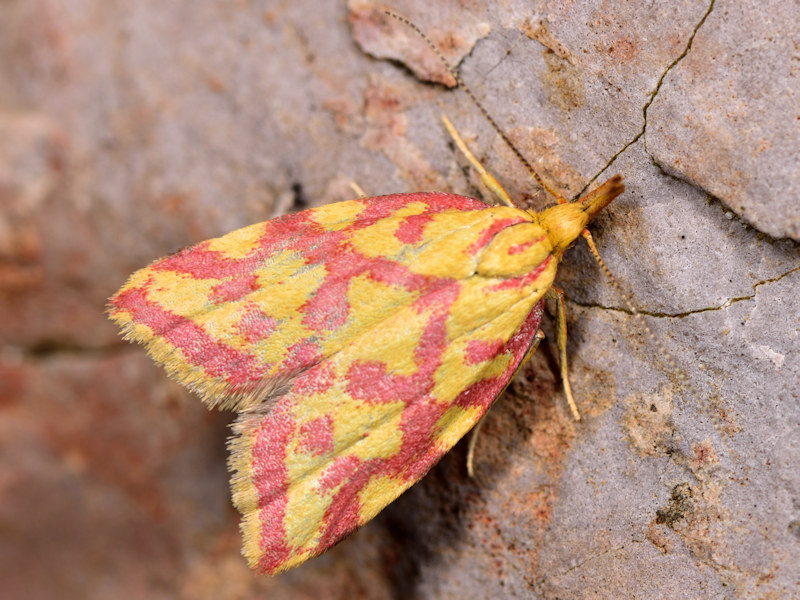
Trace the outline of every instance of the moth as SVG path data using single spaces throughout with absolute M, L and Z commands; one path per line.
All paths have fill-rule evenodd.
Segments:
M 491 206 L 472 198 L 439 192 L 400 194 L 341 202 L 254 224 L 169 255 L 134 273 L 109 302 L 108 313 L 127 339 L 140 343 L 169 376 L 199 395 L 208 406 L 238 411 L 229 448 L 233 502 L 242 514 L 243 552 L 252 568 L 267 575 L 282 572 L 324 551 L 373 517 L 419 479 L 481 419 L 543 337 L 540 330 L 545 295 L 558 296 L 558 341 L 565 392 L 576 417 L 578 413 L 568 389 L 563 301 L 553 288 L 557 267 L 569 245 L 582 234 L 591 219 L 625 189 L 618 174 L 573 203 L 564 200 L 540 213 L 516 207 L 494 178 L 482 168 L 449 122 L 445 122 L 456 142 L 505 205 Z

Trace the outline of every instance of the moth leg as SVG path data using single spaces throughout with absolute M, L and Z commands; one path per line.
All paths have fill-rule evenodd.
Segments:
M 488 411 L 482 415 L 482 416 L 472 430 L 470 436 L 468 443 L 467 457 L 466 464 L 468 476 L 474 479 L 474 452 L 477 440 L 478 434 L 488 414 Z
M 472 429 L 468 443 L 467 458 L 467 473 L 470 478 L 474 478 L 474 453 L 478 435 L 481 428 L 488 414 L 488 410 L 480 419 Z M 526 354 L 523 358 L 514 374 L 509 380 L 509 384 L 520 370 L 527 362 L 537 349 L 539 344 L 545 337 L 544 332 L 538 330 L 530 347 Z
M 468 148 L 449 120 L 446 115 L 442 115 L 442 120 L 449 133 L 457 146 L 478 173 L 485 186 L 504 204 L 508 206 L 515 206 L 509 195 L 498 181 L 483 166 Z
M 366 194 L 360 186 L 354 181 L 350 181 L 349 185 L 350 185 L 351 189 L 361 198 L 366 198 L 367 196 Z
M 568 377 L 568 368 L 566 346 L 567 338 L 566 315 L 564 298 L 564 294 L 562 290 L 553 286 L 546 294 L 546 297 L 556 300 L 557 304 L 556 329 L 556 342 L 559 353 L 559 358 L 562 382 L 567 400 L 571 411 L 575 420 L 579 422 L 581 418 L 573 397 Z

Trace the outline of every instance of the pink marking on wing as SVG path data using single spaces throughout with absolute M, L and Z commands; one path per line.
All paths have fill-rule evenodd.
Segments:
M 477 381 L 462 391 L 457 397 L 453 403 L 464 408 L 477 407 L 484 411 L 488 410 L 496 399 L 502 388 L 499 383 L 502 378 L 493 378 Z
M 453 303 L 457 298 L 461 290 L 461 285 L 460 281 L 449 279 L 440 280 L 445 284 L 433 289 L 426 290 L 413 304 L 413 308 L 420 314 L 426 311 L 432 311 L 440 315 L 448 312 Z
M 472 340 L 467 343 L 465 351 L 465 364 L 470 365 L 474 365 L 494 358 L 502 353 L 505 345 L 502 340 Z
M 422 240 L 425 226 L 435 217 L 432 213 L 423 214 L 406 217 L 400 224 L 396 230 L 394 235 L 400 241 L 406 244 L 416 244 Z
M 433 444 L 435 424 L 448 407 L 423 397 L 404 411 L 400 426 L 402 433 L 402 443 L 397 453 L 388 459 L 371 459 L 358 465 L 355 461 L 346 463 L 347 469 L 342 468 L 341 479 L 345 482 L 334 497 L 323 519 L 322 533 L 318 547 L 321 550 L 329 547 L 361 525 L 359 493 L 375 475 L 386 477 L 409 480 L 415 480 L 422 476 L 438 461 L 442 454 L 436 450 Z M 350 471 L 357 464 L 357 469 Z
M 402 433 L 401 445 L 397 453 L 388 459 L 373 459 L 363 462 L 354 473 L 348 472 L 348 479 L 335 495 L 324 517 L 322 533 L 317 551 L 322 551 L 352 531 L 360 525 L 360 510 L 359 493 L 375 475 L 412 482 L 422 476 L 441 456 L 444 451 L 434 444 L 436 424 L 449 406 L 428 396 L 433 388 L 433 376 L 440 365 L 443 353 L 447 346 L 446 329 L 447 314 L 460 289 L 456 283 L 418 300 L 415 305 L 420 311 L 427 310 L 431 313 L 415 351 L 416 373 L 410 376 L 400 376 L 387 373 L 384 365 L 376 361 L 352 365 L 347 377 L 349 395 L 370 401 L 400 400 L 406 403 L 399 426 Z
M 508 250 L 508 255 L 513 255 L 521 253 L 533 246 L 542 242 L 546 239 L 546 236 L 540 236 L 539 238 L 531 240 L 518 244 L 510 246 Z
M 249 309 L 239 320 L 234 327 L 245 339 L 248 343 L 253 343 L 267 339 L 272 335 L 278 326 L 278 322 L 275 318 L 263 313 L 257 308 L 254 307 Z
M 523 217 L 509 217 L 511 218 L 500 219 L 491 223 L 480 235 L 478 239 L 467 249 L 472 254 L 476 254 L 482 250 L 499 232 L 508 227 L 523 222 L 527 222 Z
M 195 279 L 218 279 L 231 278 L 241 274 L 241 262 L 229 258 L 219 252 L 206 249 L 210 243 L 207 241 L 162 258 L 149 267 L 155 271 L 168 271 L 186 274 Z
M 352 479 L 363 461 L 355 455 L 343 455 L 336 457 L 332 463 L 324 469 L 319 478 L 319 482 L 317 488 L 321 494 L 326 495 L 343 484 Z
M 261 536 L 259 545 L 263 553 L 258 563 L 258 570 L 264 573 L 269 573 L 280 567 L 290 557 L 291 549 L 285 542 L 286 532 L 284 521 L 288 500 L 287 496 L 276 497 L 272 502 L 258 510 L 258 518 L 261 524 Z
M 155 335 L 161 337 L 175 347 L 180 349 L 188 362 L 200 367 L 211 377 L 223 378 L 236 390 L 242 390 L 259 381 L 267 371 L 268 365 L 261 364 L 255 356 L 236 350 L 213 337 L 191 320 L 166 310 L 160 305 L 147 299 L 146 288 L 131 288 L 120 293 L 112 299 L 112 304 L 119 310 L 123 310 L 129 313 L 133 322 L 145 325 L 151 329 Z
M 443 453 L 433 443 L 436 424 L 448 406 L 423 397 L 404 411 L 400 426 L 402 433 L 402 443 L 397 453 L 388 459 L 371 459 L 358 465 L 354 461 L 347 463 L 347 471 L 343 467 L 344 483 L 334 497 L 323 518 L 322 534 L 317 548 L 318 552 L 326 549 L 361 525 L 359 494 L 375 475 L 408 481 L 420 478 L 440 459 Z M 349 471 L 355 465 L 359 467 L 353 471 Z
M 408 480 L 415 480 L 423 476 L 435 463 L 442 453 L 432 452 L 436 424 L 449 407 L 444 403 L 437 402 L 430 398 L 423 396 L 408 406 L 404 412 L 401 419 L 400 428 L 403 434 L 401 447 L 396 454 L 386 460 L 386 467 L 389 472 Z
M 519 254 L 523 252 L 532 246 L 535 242 L 534 240 L 530 240 L 519 244 L 511 245 L 508 249 L 508 255 L 514 255 Z
M 351 279 L 364 273 L 375 280 L 423 293 L 442 284 L 442 280 L 417 275 L 392 260 L 384 258 L 369 259 L 351 248 L 349 242 L 353 230 L 368 226 L 380 219 L 392 216 L 396 211 L 412 202 L 427 204 L 428 213 L 407 219 L 403 235 L 414 238 L 420 233 L 422 224 L 432 213 L 447 210 L 485 210 L 484 204 L 472 199 L 444 194 L 410 194 L 364 200 L 365 208 L 348 227 L 338 231 L 328 231 L 313 220 L 313 210 L 280 217 L 264 223 L 262 236 L 251 252 L 243 258 L 233 259 L 219 252 L 208 250 L 210 242 L 204 242 L 154 263 L 151 268 L 156 271 L 168 271 L 182 273 L 197 279 L 218 279 L 225 280 L 216 286 L 209 297 L 211 301 L 219 303 L 238 300 L 258 288 L 256 271 L 277 252 L 292 252 L 302 257 L 305 264 L 324 264 L 328 274 L 307 303 L 299 308 L 304 314 L 304 324 L 313 331 L 323 333 L 337 330 L 345 324 L 349 316 L 347 293 Z
M 485 411 L 490 407 L 509 382 L 530 347 L 539 328 L 543 309 L 543 301 L 539 301 L 530 312 L 520 327 L 509 340 L 498 354 L 511 354 L 513 358 L 507 368 L 500 376 L 479 380 L 461 392 L 454 402 L 457 406 L 468 407 L 478 407 Z
M 421 275 L 412 272 L 406 267 L 391 260 L 378 257 L 369 261 L 367 273 L 372 280 L 403 288 L 407 290 L 427 294 L 436 288 L 450 283 L 453 279 Z
M 456 298 L 458 285 L 454 285 L 444 290 L 448 293 L 444 299 L 440 298 L 438 309 L 431 317 L 421 335 L 415 353 L 415 360 L 417 364 L 419 373 L 423 373 L 432 377 L 433 373 L 439 366 L 443 355 L 448 343 L 446 322 L 448 316 L 447 309 Z M 441 303 L 443 299 L 448 302 L 445 306 Z
M 409 197 L 413 195 L 402 195 L 398 194 L 372 198 L 363 200 L 365 207 L 357 216 L 352 227 L 356 229 L 360 229 L 368 227 L 377 221 L 392 216 L 399 209 L 405 207 L 408 203 L 414 201 Z
M 345 250 L 348 244 L 348 237 L 346 231 L 322 231 L 316 235 L 307 234 L 304 238 L 297 239 L 283 245 L 281 249 L 295 252 L 302 256 L 306 264 L 326 264 L 330 263 L 331 257 L 335 257 Z M 331 270 L 329 266 L 328 271 Z
M 323 361 L 306 371 L 293 382 L 292 393 L 298 396 L 307 396 L 324 393 L 332 387 L 336 380 L 335 368 L 327 362 Z
M 453 280 L 416 274 L 397 262 L 380 257 L 369 258 L 356 251 L 344 251 L 329 256 L 326 262 L 327 275 L 314 294 L 300 309 L 303 314 L 303 324 L 311 330 L 322 333 L 338 330 L 346 323 L 350 315 L 350 306 L 347 296 L 350 283 L 354 277 L 365 275 L 372 280 L 423 294 L 427 294 L 437 287 L 443 286 Z
M 258 242 L 246 256 L 241 258 L 231 258 L 220 252 L 208 250 L 209 241 L 203 242 L 157 261 L 150 267 L 154 270 L 184 273 L 196 279 L 230 279 L 236 281 L 248 277 L 272 255 L 279 251 L 294 251 L 305 257 L 308 263 L 321 262 L 344 238 L 343 233 L 325 231 L 321 226 L 312 220 L 309 210 L 299 213 L 283 216 L 261 224 L 264 230 Z
M 347 391 L 350 396 L 368 403 L 399 402 L 407 403 L 428 392 L 433 388 L 432 372 L 428 369 L 419 369 L 414 375 L 406 376 L 387 373 L 386 364 L 376 361 L 353 363 L 347 373 Z
M 351 365 L 346 375 L 347 384 L 346 391 L 352 398 L 373 403 L 388 402 L 400 400 L 405 401 L 400 384 L 402 377 L 391 375 L 387 373 L 385 364 L 377 361 L 369 361 L 367 362 L 356 362 Z
M 428 212 L 436 213 L 451 210 L 464 211 L 479 210 L 487 210 L 488 206 L 483 202 L 477 199 L 460 195 L 437 192 L 418 192 L 405 195 L 409 197 L 409 202 L 422 202 L 428 205 Z
M 363 462 L 356 457 L 348 457 L 354 460 L 336 466 L 346 473 L 348 477 L 343 477 L 344 473 L 337 473 L 330 483 L 342 484 L 334 496 L 323 517 L 321 529 L 321 536 L 315 551 L 320 552 L 330 547 L 360 526 L 360 505 L 358 494 L 380 467 L 381 460 L 375 459 Z M 329 485 L 328 490 L 336 486 Z
M 295 424 L 285 407 L 278 405 L 273 411 L 261 418 L 257 428 L 252 433 L 251 459 L 249 476 L 258 494 L 258 516 L 260 524 L 260 547 L 263 553 L 259 561 L 259 570 L 263 572 L 272 572 L 287 560 L 292 550 L 286 543 L 286 531 L 285 522 L 288 499 L 287 495 L 290 483 L 286 466 L 287 450 L 295 429 Z
M 323 520 L 324 526 L 319 548 L 325 549 L 360 525 L 360 508 L 358 494 L 375 474 L 407 480 L 415 480 L 427 471 L 442 456 L 433 444 L 435 425 L 448 407 L 428 397 L 433 387 L 433 375 L 438 367 L 447 344 L 446 333 L 447 311 L 459 292 L 456 285 L 437 293 L 438 301 L 428 300 L 427 306 L 434 309 L 422 334 L 414 356 L 418 371 L 410 377 L 386 374 L 385 365 L 375 362 L 353 366 L 348 374 L 348 392 L 353 396 L 371 401 L 398 400 L 407 403 L 401 418 L 402 443 L 398 452 L 389 459 L 374 459 L 364 462 L 355 473 L 349 474 L 349 479 L 335 496 Z
M 327 233 L 312 217 L 313 211 L 302 211 L 297 213 L 289 214 L 264 222 L 264 231 L 258 246 L 262 252 L 265 250 L 270 253 L 275 249 L 285 247 L 285 244 L 300 244 L 307 243 L 311 239 L 323 236 Z
M 422 193 L 400 194 L 371 198 L 364 200 L 365 208 L 357 217 L 354 224 L 355 228 L 363 228 L 369 226 L 378 220 L 391 216 L 398 210 L 412 203 L 420 203 L 428 206 L 423 214 L 443 212 L 449 210 L 465 211 L 472 210 L 484 210 L 488 207 L 478 200 L 462 196 L 435 192 L 433 193 Z
M 427 204 L 427 212 L 404 220 L 408 224 L 400 235 L 407 235 L 411 239 L 417 236 L 416 230 L 434 213 L 446 210 L 481 210 L 487 207 L 476 200 L 459 196 L 443 194 L 409 194 L 382 197 L 363 200 L 365 207 L 350 226 L 340 231 L 327 233 L 314 238 L 313 247 L 290 247 L 302 254 L 308 263 L 320 262 L 326 264 L 327 276 L 314 295 L 300 310 L 304 313 L 304 325 L 315 331 L 326 332 L 339 329 L 344 325 L 349 315 L 347 296 L 350 281 L 355 277 L 365 275 L 376 281 L 422 293 L 444 284 L 447 280 L 418 275 L 393 260 L 379 257 L 369 258 L 351 248 L 349 242 L 353 231 L 367 227 L 382 219 L 390 217 L 399 209 L 416 202 Z
M 435 443 L 436 427 L 449 404 L 438 402 L 418 387 L 416 393 L 407 403 L 401 418 L 402 441 L 398 452 L 389 459 L 373 459 L 362 462 L 345 461 L 335 470 L 336 478 L 331 475 L 329 488 L 333 489 L 341 482 L 341 486 L 335 495 L 323 519 L 322 534 L 315 552 L 323 551 L 356 529 L 361 523 L 359 494 L 374 476 L 380 476 L 408 482 L 419 479 L 440 459 L 445 449 Z M 503 375 L 473 384 L 458 397 L 456 403 L 461 406 L 479 406 L 485 411 L 504 388 L 527 351 L 539 326 L 543 303 L 539 302 L 502 350 L 512 354 L 515 359 Z M 422 337 L 415 358 L 424 370 L 424 360 L 432 360 L 437 366 L 443 344 L 441 314 L 434 312 Z M 369 381 L 387 383 L 385 369 L 371 373 L 361 372 L 364 377 L 359 393 L 367 394 L 366 385 Z M 448 306 L 445 302 L 430 302 L 432 306 Z M 402 383 L 395 379 L 390 383 Z
M 318 345 L 316 341 L 306 338 L 287 348 L 286 358 L 281 363 L 281 370 L 289 372 L 295 372 L 304 370 L 320 362 L 323 358 Z
M 509 278 L 488 287 L 488 291 L 498 291 L 506 289 L 523 289 L 529 286 L 537 280 L 553 259 L 553 255 L 548 255 L 548 257 L 535 269 L 520 277 Z
M 417 369 L 413 375 L 398 375 L 387 372 L 385 363 L 377 361 L 354 362 L 350 367 L 345 377 L 347 384 L 346 391 L 354 398 L 373 403 L 396 401 L 407 403 L 426 395 L 434 386 L 433 375 L 441 363 L 442 356 L 447 346 L 446 322 L 449 308 L 458 296 L 459 283 L 455 283 L 423 297 L 413 304 L 418 311 L 429 310 L 431 313 L 415 350 L 415 362 Z
M 300 450 L 313 455 L 318 456 L 333 452 L 334 447 L 333 432 L 333 420 L 330 414 L 313 420 L 306 423 L 301 426 L 298 434 L 299 441 L 298 445 Z
M 338 261 L 334 259 L 329 261 L 329 276 L 319 286 L 314 294 L 299 310 L 303 315 L 303 324 L 314 332 L 325 333 L 338 330 L 345 324 L 350 313 L 350 306 L 347 296 L 351 277 L 344 277 L 344 273 L 337 272 L 335 264 Z
M 155 262 L 150 268 L 156 271 L 170 271 L 184 273 L 196 279 L 235 279 L 249 275 L 267 259 L 279 251 L 296 252 L 304 257 L 307 264 L 325 263 L 348 239 L 348 230 L 361 229 L 369 226 L 378 220 L 392 215 L 395 211 L 413 202 L 420 202 L 428 205 L 428 212 L 432 213 L 447 210 L 479 210 L 487 208 L 477 200 L 459 196 L 435 193 L 421 194 L 395 195 L 364 200 L 365 208 L 344 231 L 328 231 L 313 220 L 313 209 L 279 217 L 263 223 L 263 233 L 251 252 L 243 258 L 233 259 L 222 253 L 208 249 L 210 242 L 205 241 Z
M 256 275 L 248 275 L 229 279 L 213 287 L 209 296 L 209 300 L 216 304 L 222 304 L 226 302 L 238 301 L 250 293 L 259 289 Z

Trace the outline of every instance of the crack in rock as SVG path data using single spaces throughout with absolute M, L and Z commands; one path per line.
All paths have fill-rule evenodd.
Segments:
M 666 77 L 672 69 L 676 66 L 687 56 L 691 49 L 694 40 L 698 32 L 706 20 L 713 10 L 715 4 L 715 0 L 711 0 L 706 11 L 695 26 L 683 51 L 666 68 L 661 75 L 649 98 L 642 108 L 643 124 L 641 130 L 627 143 L 607 161 L 606 165 L 601 168 L 587 183 L 585 187 L 581 190 L 578 196 L 583 195 L 596 179 L 613 164 L 622 153 L 644 136 L 647 126 L 647 111 L 652 104 L 661 88 Z
M 752 284 L 753 294 L 729 298 L 719 305 L 709 307 L 705 307 L 677 313 L 666 313 L 653 311 L 637 308 L 638 314 L 644 315 L 656 318 L 682 318 L 705 312 L 724 310 L 734 304 L 742 301 L 751 300 L 756 297 L 758 288 L 765 285 L 777 282 L 790 275 L 800 270 L 800 265 L 772 278 L 765 279 Z M 626 308 L 620 307 L 603 305 L 598 303 L 585 303 L 570 299 L 566 300 L 572 304 L 579 307 L 589 309 L 593 308 L 607 311 L 623 313 L 633 316 L 633 312 Z

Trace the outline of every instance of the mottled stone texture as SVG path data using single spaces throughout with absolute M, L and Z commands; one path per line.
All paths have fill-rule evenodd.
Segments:
M 695 36 L 689 53 L 667 74 L 647 114 L 646 146 L 653 158 L 668 172 L 693 184 L 719 199 L 749 224 L 775 238 L 787 237 L 800 241 L 800 100 L 800 3 L 789 0 L 718 2 Z
M 798 10 L 796 2 L 501 2 L 388 2 L 431 34 L 500 124 L 551 185 L 570 195 L 615 172 L 624 175 L 629 190 L 598 218 L 593 230 L 604 257 L 645 316 L 633 318 L 580 243 L 567 255 L 558 282 L 568 294 L 572 383 L 585 420 L 571 421 L 556 380 L 554 354 L 545 344 L 490 414 L 477 445 L 475 480 L 466 478 L 463 444 L 373 522 L 325 555 L 277 578 L 252 576 L 239 555 L 238 517 L 229 504 L 224 444 L 230 415 L 210 413 L 155 368 L 140 350 L 122 343 L 103 313 L 104 302 L 134 268 L 186 245 L 292 209 L 345 199 L 354 179 L 370 194 L 431 189 L 480 194 L 438 121 L 443 110 L 514 196 L 537 208 L 549 202 L 463 93 L 431 82 L 449 80 L 420 42 L 365 1 L 159 2 L 8 0 L 0 5 L 0 587 L 8 598 L 610 598 L 788 598 L 800 596 L 800 386 L 798 205 Z

